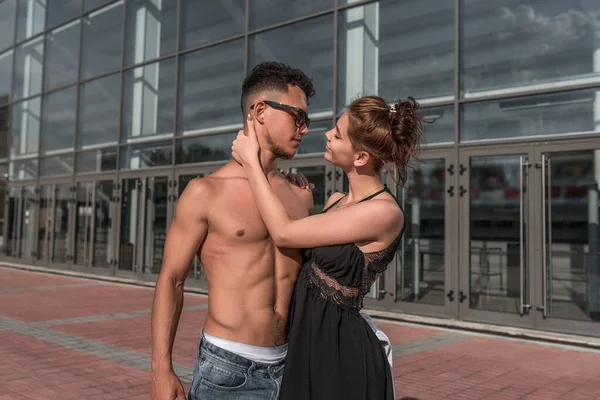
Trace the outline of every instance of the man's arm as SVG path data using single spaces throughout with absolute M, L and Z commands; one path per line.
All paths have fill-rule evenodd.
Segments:
M 183 304 L 183 289 L 185 280 L 192 262 L 207 233 L 208 228 L 207 217 L 208 211 L 211 204 L 211 195 L 210 184 L 204 179 L 194 179 L 189 183 L 178 201 L 174 218 L 167 234 L 161 271 L 157 280 L 152 311 L 152 367 L 153 381 L 159 381 L 164 377 L 173 376 L 172 357 L 172 348 Z M 163 382 L 159 391 L 167 390 L 172 391 L 171 385 Z M 169 394 L 157 393 L 156 398 L 166 398 Z

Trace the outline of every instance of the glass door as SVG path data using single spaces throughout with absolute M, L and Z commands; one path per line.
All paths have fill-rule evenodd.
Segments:
M 452 230 L 456 228 L 456 216 L 457 182 L 458 171 L 448 151 L 428 152 L 427 157 L 413 163 L 408 170 L 407 181 L 403 187 L 397 187 L 395 195 L 404 212 L 405 228 L 402 241 L 395 258 L 388 270 L 389 283 L 386 291 L 392 294 L 393 307 L 406 312 L 430 315 L 448 315 L 452 316 L 456 314 L 457 293 L 452 273 L 457 244 L 456 237 Z M 394 187 L 394 183 L 390 178 L 388 187 Z
M 585 145 L 580 144 L 552 146 L 538 148 L 536 155 L 536 173 L 538 177 L 539 196 L 537 200 L 539 217 L 536 224 L 536 241 L 541 245 L 538 260 L 539 270 L 536 276 L 536 312 L 538 327 L 584 334 L 600 335 L 600 295 L 599 291 L 600 275 L 599 270 L 600 256 L 599 215 L 600 208 L 598 190 L 600 179 L 600 147 L 595 142 Z
M 21 194 L 22 188 L 20 187 L 10 187 L 8 190 L 7 215 L 6 221 L 7 227 L 5 250 L 5 254 L 9 257 L 18 257 L 19 252 L 18 248 L 20 233 L 20 220 L 22 200 Z
M 38 247 L 37 256 L 39 260 L 48 263 L 68 264 L 70 258 L 71 250 L 70 246 L 69 229 L 71 219 L 73 214 L 72 210 L 73 206 L 72 198 L 73 194 L 73 186 L 69 183 L 61 183 L 57 184 L 42 184 L 39 188 L 39 212 L 38 235 Z
M 164 176 L 124 177 L 121 181 L 120 187 L 119 210 L 119 253 L 118 270 L 141 275 L 149 275 L 158 273 L 161 269 L 163 250 L 166 237 L 168 222 L 171 217 L 168 203 L 171 199 L 170 188 L 175 185 L 166 175 Z
M 75 248 L 74 263 L 79 266 L 97 268 L 109 271 L 116 261 L 114 254 L 113 225 L 115 209 L 114 204 L 115 199 L 114 194 L 116 183 L 111 179 L 82 182 L 77 182 L 75 189 Z M 63 210 L 65 205 L 63 201 Z
M 532 290 L 532 266 L 530 218 L 535 209 L 531 196 L 531 170 L 533 155 L 527 148 L 499 147 L 483 154 L 478 150 L 462 150 L 458 169 L 460 180 L 457 190 L 460 203 L 460 222 L 466 225 L 460 227 L 461 238 L 459 270 L 460 285 L 456 294 L 462 319 L 531 327 L 534 323 L 531 312 Z

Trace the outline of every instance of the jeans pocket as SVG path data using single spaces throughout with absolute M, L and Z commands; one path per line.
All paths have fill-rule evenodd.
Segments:
M 231 367 L 226 363 L 222 362 L 211 357 L 212 358 L 200 357 L 199 364 L 200 386 L 204 385 L 209 388 L 217 390 L 234 390 L 243 388 L 246 384 L 248 377 L 246 374 L 237 369 Z

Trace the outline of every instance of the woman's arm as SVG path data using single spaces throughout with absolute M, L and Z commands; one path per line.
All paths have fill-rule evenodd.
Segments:
M 384 200 L 373 200 L 355 205 L 339 211 L 311 216 L 297 220 L 290 219 L 282 203 L 272 189 L 258 161 L 244 164 L 257 206 L 271 236 L 277 246 L 293 248 L 305 248 L 340 244 L 381 240 L 389 230 L 402 224 L 402 213 L 396 205 Z

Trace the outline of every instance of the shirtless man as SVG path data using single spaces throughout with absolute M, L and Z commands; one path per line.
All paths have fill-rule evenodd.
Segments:
M 171 357 L 173 344 L 183 304 L 183 286 L 194 256 L 198 255 L 204 268 L 208 284 L 209 300 L 208 314 L 201 337 L 189 399 L 278 399 L 287 348 L 287 325 L 291 298 L 301 262 L 300 250 L 277 248 L 272 241 L 258 211 L 243 168 L 232 160 L 208 177 L 194 179 L 189 183 L 178 201 L 175 215 L 166 239 L 162 268 L 156 284 L 152 315 L 152 400 L 186 399 L 183 387 L 173 370 Z M 245 128 L 249 112 L 256 123 L 256 130 L 260 143 L 262 164 L 271 184 L 292 218 L 298 219 L 310 215 L 313 207 L 312 192 L 291 184 L 277 170 L 277 158 L 289 159 L 294 156 L 302 138 L 308 133 L 307 102 L 314 92 L 311 80 L 300 71 L 278 63 L 263 63 L 254 68 L 243 83 L 241 99 Z

